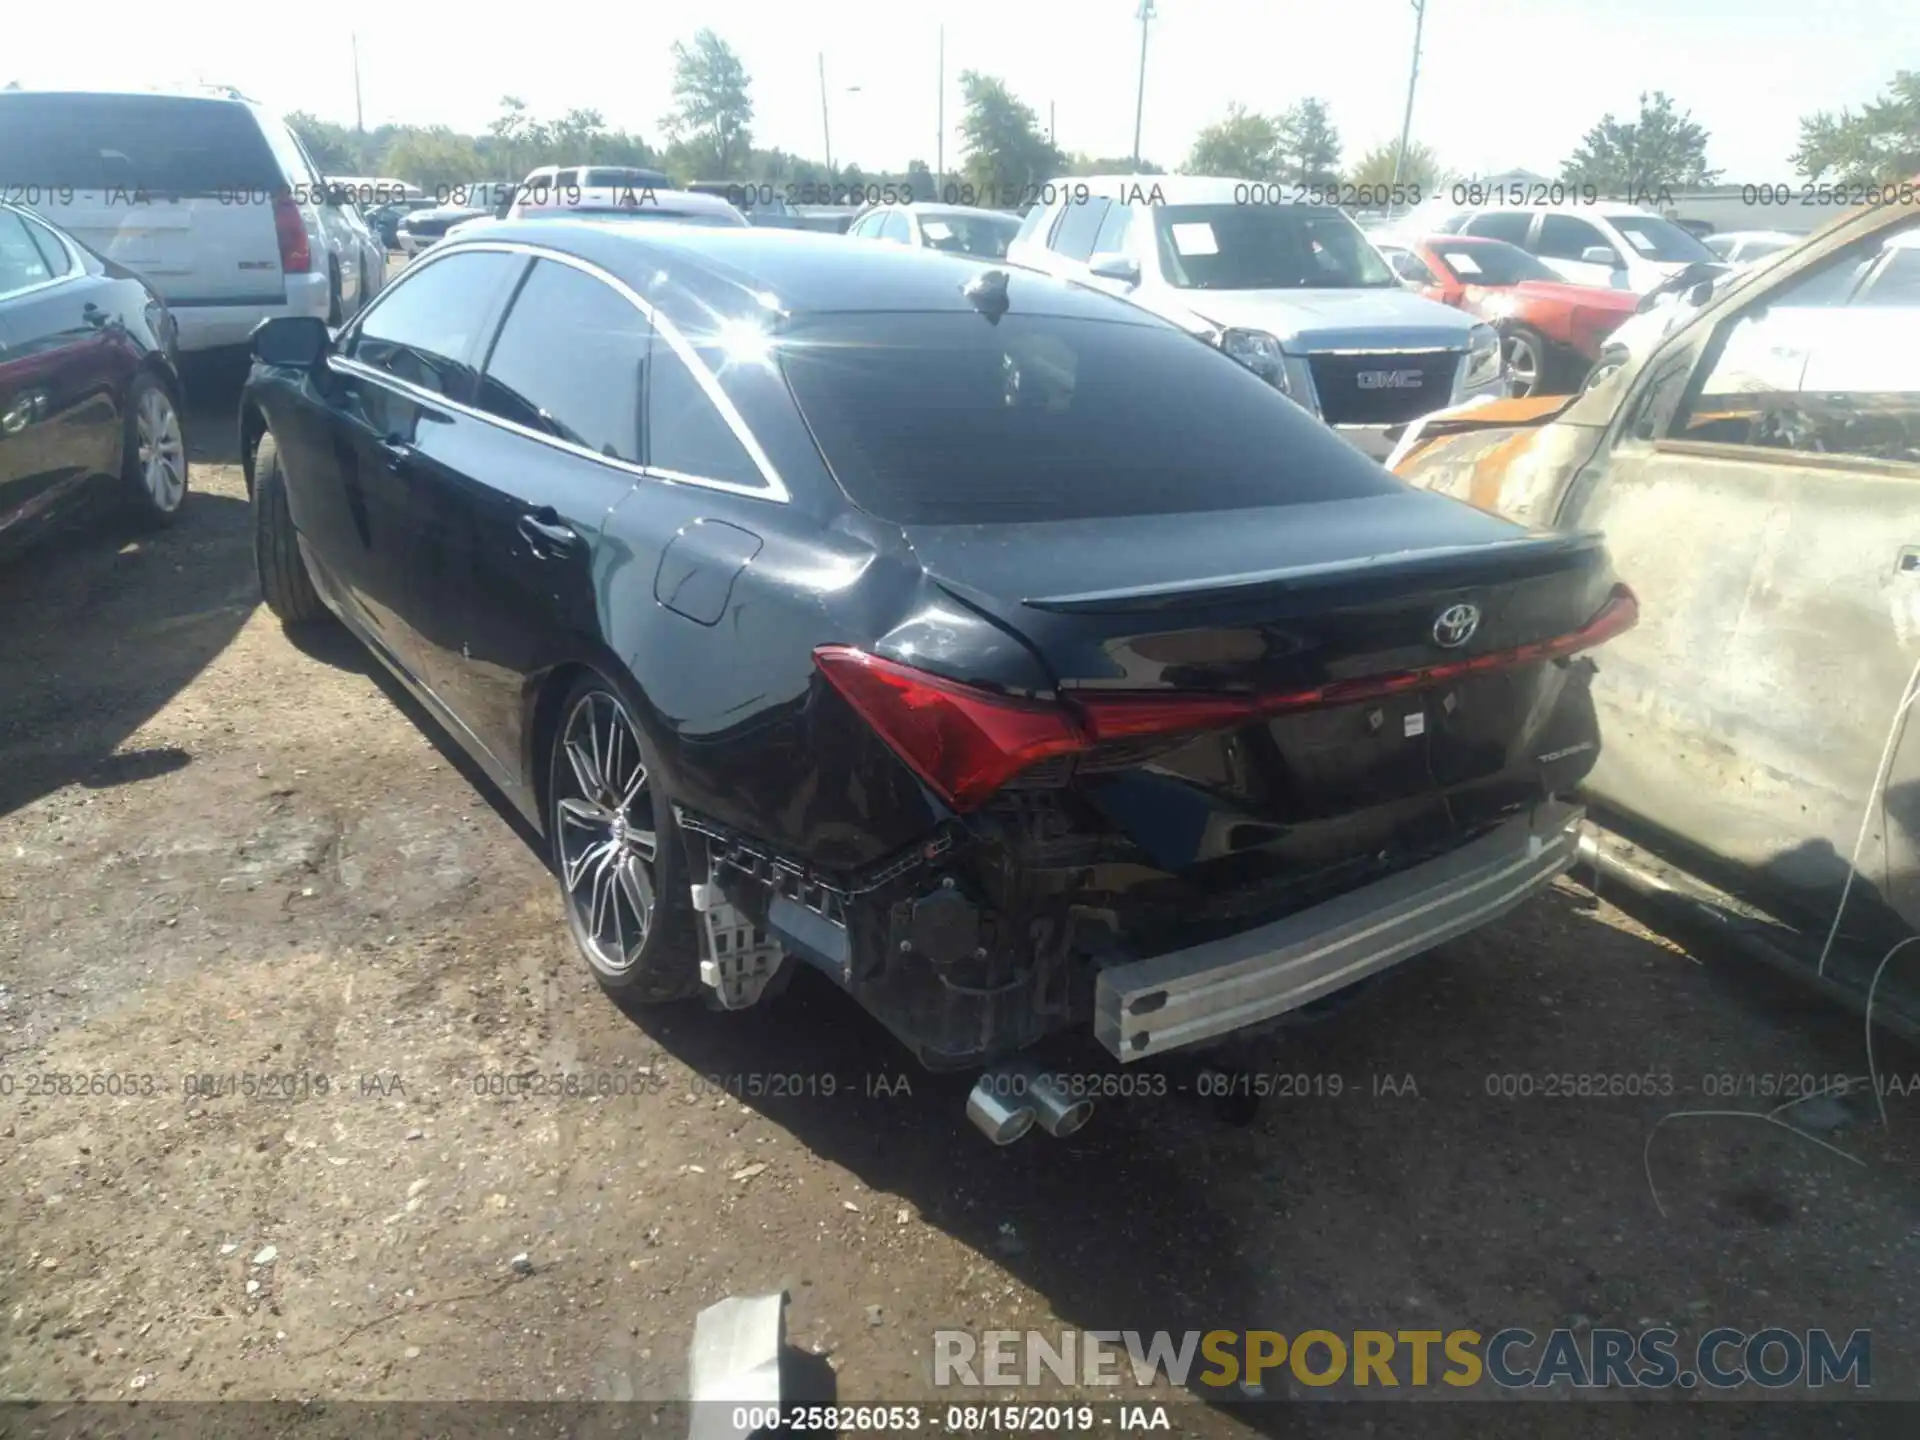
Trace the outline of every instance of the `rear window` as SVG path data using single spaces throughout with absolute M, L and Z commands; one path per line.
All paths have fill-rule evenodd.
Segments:
M 859 508 L 899 524 L 992 523 L 1214 511 L 1344 499 L 1394 490 L 1399 483 L 1240 364 L 1173 328 L 1006 313 L 996 325 L 975 313 L 887 313 L 814 316 L 783 331 L 780 355 L 789 384 L 844 492 Z
M 0 93 L 0 185 L 70 187 L 77 190 L 140 190 L 167 196 L 202 196 L 267 191 L 286 184 L 253 115 L 235 102 L 164 96 Z

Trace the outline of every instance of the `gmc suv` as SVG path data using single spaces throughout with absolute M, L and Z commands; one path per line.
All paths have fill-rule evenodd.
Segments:
M 1268 201 L 1277 188 L 1222 177 L 1145 176 L 1066 178 L 1044 185 L 1008 251 L 1008 262 L 1107 290 L 1204 336 L 1326 422 L 1363 443 L 1426 413 L 1484 395 L 1504 396 L 1507 387 L 1498 334 L 1472 317 L 1404 290 L 1390 266 L 1345 213 L 1332 205 Z

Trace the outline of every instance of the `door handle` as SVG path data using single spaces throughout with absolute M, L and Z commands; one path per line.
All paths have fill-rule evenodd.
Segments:
M 89 325 L 98 329 L 105 329 L 113 322 L 113 316 L 93 302 L 87 302 L 82 308 L 82 319 Z
M 407 467 L 413 455 L 412 447 L 404 443 L 392 440 L 381 440 L 378 447 L 384 458 L 386 467 L 392 473 L 399 473 Z
M 1920 576 L 1920 546 L 1909 545 L 1902 548 L 1896 560 L 1896 572 L 1903 575 Z
M 578 546 L 581 538 L 575 530 L 559 520 L 557 513 L 549 506 L 523 515 L 518 520 L 518 528 L 537 558 L 553 558 Z

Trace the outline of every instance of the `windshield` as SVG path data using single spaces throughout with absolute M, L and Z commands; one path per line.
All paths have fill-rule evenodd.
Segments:
M 1352 222 L 1337 207 L 1301 205 L 1241 205 L 1221 204 L 1159 206 L 1152 210 L 1162 276 L 1176 288 L 1219 290 L 1397 288 L 1397 277 Z
M 1558 281 L 1562 278 L 1531 255 L 1512 244 L 1502 241 L 1475 243 L 1449 241 L 1431 243 L 1430 250 L 1466 284 L 1498 287 L 1512 285 L 1525 281 Z
M 1266 507 L 1384 493 L 1399 483 L 1243 365 L 1170 326 L 1022 315 L 1016 307 L 993 324 L 976 313 L 820 314 L 783 330 L 779 357 L 790 387 L 843 491 L 856 506 L 898 524 L 963 524 L 1060 520 Z
M 943 215 L 921 216 L 920 229 L 929 247 L 943 251 L 989 258 L 1003 258 L 1021 224 L 1016 217 L 985 214 L 973 215 Z
M 1641 259 L 1658 262 L 1713 262 L 1718 258 L 1702 241 L 1684 229 L 1664 219 L 1652 216 L 1616 215 L 1607 217 Z

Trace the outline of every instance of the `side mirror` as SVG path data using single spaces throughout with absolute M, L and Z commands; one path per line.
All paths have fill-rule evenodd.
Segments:
M 1092 256 L 1089 263 L 1090 273 L 1094 276 L 1119 282 L 1131 287 L 1139 284 L 1141 277 L 1140 265 L 1136 260 L 1116 252 L 1102 252 Z
M 312 316 L 283 316 L 262 320 L 251 333 L 252 357 L 261 364 L 311 370 L 328 352 L 332 343 L 331 332 L 323 319 Z
M 1712 280 L 1702 280 L 1693 286 L 1686 297 L 1689 304 L 1695 308 L 1705 305 L 1712 297 L 1714 286 Z
M 1580 258 L 1583 263 L 1616 267 L 1620 265 L 1620 257 L 1611 247 L 1600 245 L 1586 247 L 1582 252 Z

